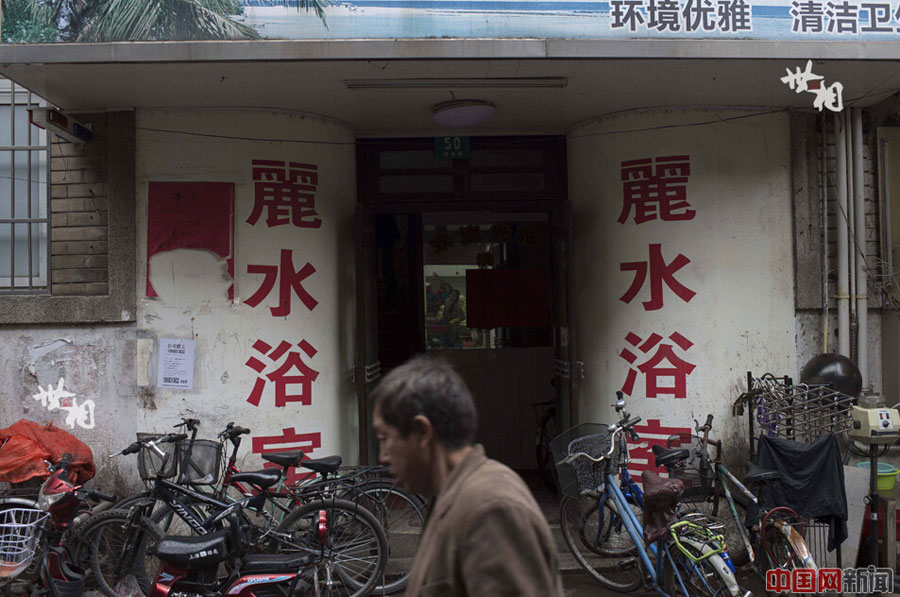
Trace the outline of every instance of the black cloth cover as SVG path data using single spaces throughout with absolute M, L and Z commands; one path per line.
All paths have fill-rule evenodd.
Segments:
M 834 435 L 823 436 L 810 445 L 782 438 L 762 435 L 759 442 L 758 465 L 782 472 L 783 478 L 769 489 L 764 487 L 760 491 L 769 507 L 784 506 L 792 508 L 802 516 L 829 524 L 828 549 L 833 550 L 848 537 L 847 525 L 848 511 L 842 462 L 838 444 Z

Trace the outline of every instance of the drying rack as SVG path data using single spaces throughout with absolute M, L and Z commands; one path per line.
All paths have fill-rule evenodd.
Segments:
M 748 370 L 747 377 L 747 390 L 733 404 L 732 415 L 740 416 L 747 409 L 750 442 L 751 458 L 756 461 L 758 446 L 757 434 L 763 434 L 780 437 L 807 444 L 812 443 L 823 435 L 844 433 L 852 429 L 851 409 L 853 405 L 853 397 L 834 390 L 829 385 L 795 384 L 789 376 L 777 377 L 769 373 L 756 378 Z

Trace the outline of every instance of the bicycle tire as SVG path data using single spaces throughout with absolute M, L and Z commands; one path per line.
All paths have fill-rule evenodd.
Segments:
M 612 590 L 622 592 L 634 591 L 642 585 L 643 573 L 636 549 L 614 504 L 607 500 L 603 507 L 603 524 L 600 523 L 600 510 L 596 500 L 584 507 L 580 499 L 565 495 L 560 504 L 560 523 L 564 541 L 577 562 L 595 581 Z
M 670 543 L 666 548 L 672 559 L 667 561 L 664 570 L 664 588 L 670 595 L 685 597 L 721 597 L 744 594 L 744 590 L 740 588 L 734 575 L 719 555 L 712 555 L 695 563 L 676 546 Z M 681 544 L 693 557 L 700 557 L 703 552 L 700 546 L 682 539 Z M 673 561 L 687 590 L 686 595 L 677 579 L 671 565 Z
M 740 501 L 738 497 L 733 494 L 735 508 L 737 512 L 738 520 L 735 520 L 728 501 L 725 496 L 716 494 L 708 501 L 691 504 L 692 508 L 685 509 L 684 512 L 697 511 L 723 521 L 726 525 L 722 532 L 725 536 L 729 555 L 736 566 L 741 566 L 749 562 L 749 554 L 743 541 L 738 524 L 744 525 L 747 514 L 746 504 Z M 749 529 L 747 533 L 749 539 Z
M 116 588 L 135 582 L 140 590 L 147 594 L 159 568 L 159 562 L 155 557 L 147 555 L 147 550 L 156 544 L 163 535 L 147 517 L 134 518 L 131 529 L 137 528 L 136 542 L 132 564 L 127 574 L 117 575 L 115 571 L 116 564 L 122 559 L 128 530 L 127 526 L 129 514 L 124 510 L 110 510 L 93 516 L 77 530 L 77 537 L 78 560 L 82 567 L 90 567 L 98 589 L 110 597 L 117 597 L 119 593 Z M 144 565 L 149 557 L 152 566 Z
M 419 544 L 426 520 L 426 506 L 423 500 L 417 496 L 410 494 L 391 481 L 368 481 L 353 491 L 358 493 L 357 502 L 374 514 L 384 530 L 388 549 L 388 560 L 383 576 L 385 580 L 374 588 L 377 595 L 396 593 L 404 589 L 408 581 L 412 561 Z
M 342 597 L 363 597 L 371 594 L 383 576 L 387 560 L 387 540 L 380 524 L 373 514 L 354 502 L 333 498 L 323 498 L 294 509 L 283 521 L 276 531 L 281 537 L 281 553 L 303 552 L 315 555 L 315 573 L 330 595 Z M 319 515 L 323 510 L 326 515 L 325 536 L 320 542 Z
M 792 523 L 789 538 L 786 530 L 776 524 L 780 517 L 796 518 L 797 514 L 791 509 L 783 507 L 771 509 L 763 518 L 760 533 L 761 541 L 771 569 L 775 567 L 790 570 L 804 568 L 816 568 L 815 562 L 808 550 L 801 532 L 797 530 L 797 525 Z M 806 552 L 805 554 L 798 551 L 798 547 Z

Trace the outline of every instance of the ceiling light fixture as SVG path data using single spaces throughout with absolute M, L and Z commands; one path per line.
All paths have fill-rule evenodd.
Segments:
M 454 89 L 514 88 L 543 89 L 561 89 L 567 87 L 567 77 L 542 77 L 520 78 L 515 77 L 503 78 L 494 77 L 492 78 L 424 78 L 372 79 L 343 80 L 346 88 L 350 90 L 381 89 Z
M 433 107 L 433 120 L 439 124 L 450 127 L 459 128 L 474 126 L 487 121 L 495 111 L 495 107 L 492 103 L 481 100 L 453 100 L 438 104 Z

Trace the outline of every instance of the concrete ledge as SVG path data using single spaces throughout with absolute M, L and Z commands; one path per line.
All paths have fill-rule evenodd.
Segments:
M 893 41 L 792 41 L 701 39 L 607 39 L 589 40 L 567 39 L 367 39 L 363 40 L 269 40 L 235 41 L 69 43 L 0 45 L 0 66 L 48 64 L 188 62 L 224 62 L 395 59 L 523 59 L 560 58 L 735 59 L 797 59 L 900 60 L 900 43 Z

